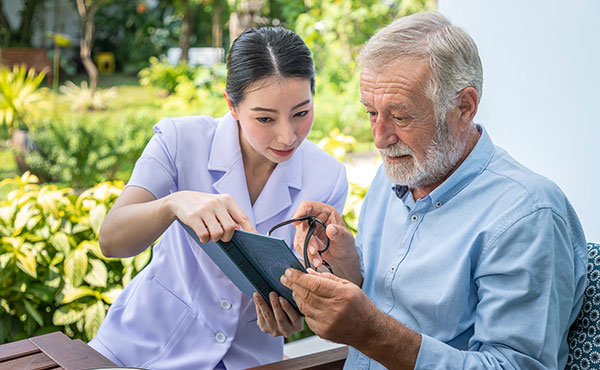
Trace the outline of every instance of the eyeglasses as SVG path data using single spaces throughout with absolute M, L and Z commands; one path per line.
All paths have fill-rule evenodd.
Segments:
M 312 268 L 308 256 L 308 247 L 309 241 L 311 237 L 314 233 L 319 224 L 323 229 L 321 230 L 326 239 L 326 245 L 324 249 L 318 250 L 319 255 L 327 251 L 330 245 L 330 240 L 327 236 L 325 232 L 326 226 L 324 222 L 313 216 L 304 216 L 297 218 L 291 219 L 280 223 L 272 227 L 267 234 L 269 237 L 273 231 L 283 226 L 296 222 L 304 221 L 308 221 L 309 226 L 304 243 L 303 252 L 304 250 L 304 263 L 306 268 Z M 322 264 L 333 274 L 331 266 L 324 260 L 322 260 Z

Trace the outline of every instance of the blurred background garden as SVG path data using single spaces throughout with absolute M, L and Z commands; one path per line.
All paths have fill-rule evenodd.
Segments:
M 96 235 L 106 213 L 126 183 L 136 161 L 153 132 L 151 127 L 163 117 L 204 114 L 220 117 L 228 111 L 222 95 L 226 71 L 223 62 L 231 41 L 248 26 L 282 26 L 292 29 L 304 39 L 313 52 L 316 70 L 315 122 L 309 138 L 344 162 L 355 153 L 374 151 L 368 120 L 360 103 L 355 57 L 360 47 L 377 29 L 400 16 L 435 7 L 432 0 L 138 0 L 134 1 L 94 0 L 0 0 L 0 344 L 59 330 L 72 337 L 91 340 L 110 305 L 122 289 L 151 259 L 151 250 L 129 259 L 107 259 L 100 253 Z M 344 214 L 348 226 L 355 228 L 360 205 L 367 185 L 352 183 Z

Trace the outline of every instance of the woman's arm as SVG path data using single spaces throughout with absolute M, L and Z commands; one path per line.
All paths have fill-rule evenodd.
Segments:
M 216 241 L 221 239 L 227 241 L 231 239 L 233 232 L 241 226 L 245 231 L 256 232 L 248 218 L 229 194 L 212 194 L 190 191 L 181 191 L 170 194 L 157 200 L 152 193 L 140 187 L 130 186 L 123 191 L 107 215 L 101 227 L 99 234 L 99 244 L 104 255 L 108 257 L 130 257 L 143 251 L 152 243 L 177 219 L 193 228 L 202 242 Z

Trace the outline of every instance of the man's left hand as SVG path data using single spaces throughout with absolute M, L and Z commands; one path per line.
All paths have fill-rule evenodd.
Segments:
M 352 282 L 340 278 L 328 273 L 320 273 L 308 268 L 308 274 L 289 268 L 281 278 L 282 284 L 293 290 L 293 297 L 301 312 L 305 315 L 305 319 L 309 327 L 320 337 L 334 342 L 357 346 L 357 341 L 364 341 L 364 325 L 370 325 L 370 321 L 374 319 L 379 311 L 372 302 L 360 288 Z

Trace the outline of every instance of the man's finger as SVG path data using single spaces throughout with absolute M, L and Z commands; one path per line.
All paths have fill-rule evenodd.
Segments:
M 301 293 L 303 297 L 307 297 L 309 295 L 303 292 L 306 290 L 310 294 L 324 298 L 332 298 L 337 296 L 336 291 L 340 284 L 345 281 L 330 274 L 333 278 L 321 276 L 324 275 L 316 272 L 310 273 L 311 269 L 309 269 L 309 273 L 307 274 L 294 269 L 288 268 L 282 278 L 283 278 L 282 283 L 293 290 Z M 300 288 L 303 289 L 301 292 Z

